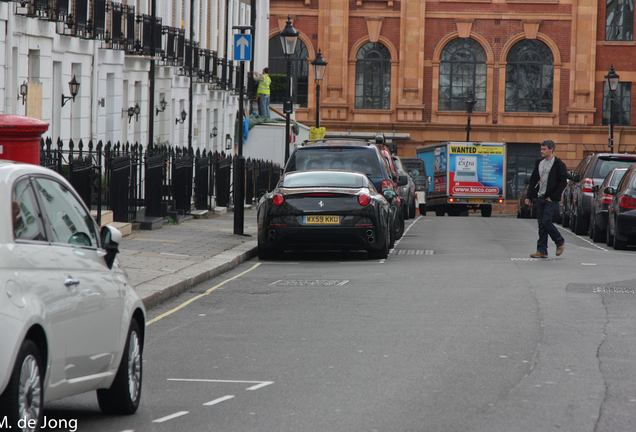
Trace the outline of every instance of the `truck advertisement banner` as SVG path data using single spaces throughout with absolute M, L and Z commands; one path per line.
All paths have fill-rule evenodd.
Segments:
M 502 195 L 504 190 L 504 146 L 496 144 L 451 143 L 449 147 L 448 165 L 449 173 L 449 195 L 475 195 L 479 196 L 494 195 Z

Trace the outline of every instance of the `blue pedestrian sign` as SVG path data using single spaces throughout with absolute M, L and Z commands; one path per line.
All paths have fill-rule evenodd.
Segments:
M 252 34 L 234 34 L 234 61 L 251 61 L 251 56 Z

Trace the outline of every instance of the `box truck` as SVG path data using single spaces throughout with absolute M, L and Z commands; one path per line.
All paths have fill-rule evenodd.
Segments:
M 442 142 L 417 148 L 417 157 L 424 161 L 427 172 L 432 174 L 433 180 L 429 185 L 427 200 L 427 210 L 434 211 L 437 216 L 443 216 L 447 213 L 451 216 L 458 216 L 466 213 L 471 209 L 480 210 L 482 216 L 490 218 L 492 211 L 492 204 L 504 204 L 506 180 L 506 143 L 464 142 Z

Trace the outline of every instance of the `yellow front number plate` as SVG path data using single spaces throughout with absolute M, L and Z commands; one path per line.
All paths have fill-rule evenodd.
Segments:
M 473 203 L 483 203 L 483 199 L 468 199 L 468 202 Z
M 320 215 L 314 216 L 303 216 L 303 224 L 340 224 L 340 216 Z

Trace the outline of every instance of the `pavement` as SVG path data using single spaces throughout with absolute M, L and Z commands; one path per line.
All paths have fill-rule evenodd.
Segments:
M 255 208 L 246 207 L 244 212 L 243 235 L 234 235 L 234 213 L 217 209 L 214 215 L 206 219 L 192 219 L 181 222 L 177 225 L 164 224 L 160 230 L 134 230 L 131 235 L 123 237 L 119 247 L 118 260 L 125 269 L 131 282 L 148 310 L 188 290 L 198 284 L 230 270 L 257 255 L 257 212 Z

